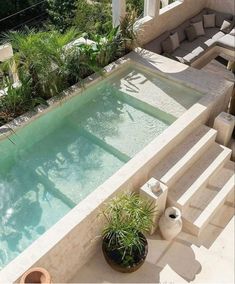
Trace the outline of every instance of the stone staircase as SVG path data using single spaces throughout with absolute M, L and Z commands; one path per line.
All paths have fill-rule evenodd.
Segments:
M 174 149 L 167 154 L 167 156 L 158 163 L 150 175 L 159 180 L 168 186 L 168 196 L 167 200 L 168 206 L 176 206 L 181 210 L 183 218 L 183 229 L 186 231 L 198 236 L 226 201 L 234 201 L 233 196 L 235 184 L 235 163 L 230 160 L 231 154 L 231 150 L 215 142 L 217 131 L 204 125 L 201 125 L 188 135 L 184 139 L 181 143 L 175 145 Z

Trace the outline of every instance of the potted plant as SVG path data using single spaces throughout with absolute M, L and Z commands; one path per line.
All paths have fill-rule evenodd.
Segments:
M 151 203 L 143 199 L 134 193 L 126 193 L 112 199 L 106 206 L 102 213 L 106 219 L 106 223 L 102 235 L 103 239 L 102 246 L 103 253 L 106 260 L 112 268 L 120 272 L 127 273 L 134 272 L 144 263 L 148 250 L 148 244 L 144 234 L 148 232 L 153 225 L 152 218 L 155 210 Z

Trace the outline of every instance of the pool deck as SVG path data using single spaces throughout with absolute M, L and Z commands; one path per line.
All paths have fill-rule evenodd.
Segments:
M 189 234 L 182 232 L 174 241 L 170 242 L 162 239 L 158 232 L 152 236 L 148 238 L 149 248 L 149 253 L 143 266 L 137 271 L 131 274 L 122 274 L 111 269 L 104 259 L 101 249 L 82 268 L 77 271 L 70 281 L 72 283 L 165 283 L 169 284 L 184 283 L 230 283 L 234 283 L 234 221 L 234 208 L 225 204 L 202 234 L 200 244 L 198 239 Z

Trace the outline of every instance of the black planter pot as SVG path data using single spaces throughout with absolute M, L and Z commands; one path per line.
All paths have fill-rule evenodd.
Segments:
M 144 235 L 140 233 L 140 236 L 143 240 L 144 244 L 143 251 L 139 254 L 137 258 L 138 260 L 130 266 L 125 266 L 121 264 L 123 263 L 118 262 L 115 256 L 115 253 L 118 253 L 118 251 L 112 250 L 112 254 L 110 254 L 110 250 L 108 250 L 108 245 L 107 247 L 108 240 L 103 238 L 102 249 L 105 259 L 110 266 L 115 270 L 124 273 L 131 273 L 139 269 L 143 264 L 146 258 L 148 251 L 148 245 L 147 240 Z

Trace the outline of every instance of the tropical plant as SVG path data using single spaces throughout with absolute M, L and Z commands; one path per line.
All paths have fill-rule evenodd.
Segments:
M 64 61 L 63 57 L 64 47 L 67 44 L 76 36 L 76 31 L 73 29 L 62 34 L 57 31 L 42 32 L 37 32 L 34 30 L 27 30 L 27 32 L 10 32 L 5 35 L 5 40 L 11 43 L 14 51 L 14 55 L 8 62 L 9 66 L 14 59 L 18 72 L 24 73 L 32 79 L 32 92 L 34 97 L 42 97 L 43 99 L 47 99 L 61 92 L 66 86 L 66 81 L 63 72 L 61 72 Z
M 4 85 L 4 89 L 2 89 L 3 94 L 0 98 L 0 124 L 6 123 L 27 111 L 32 109 L 38 104 L 43 102 L 42 98 L 32 97 L 32 82 L 31 78 L 23 73 L 19 73 L 20 83 L 17 84 L 13 84 L 9 77 L 4 77 L 3 80 Z
M 111 30 L 106 36 L 97 35 L 93 36 L 93 40 L 95 41 L 96 45 L 96 50 L 95 59 L 100 67 L 104 67 L 105 66 L 111 62 L 124 55 L 125 49 L 124 51 L 123 38 L 119 27 L 116 27 Z
M 129 11 L 131 12 L 126 13 L 125 17 L 121 20 L 120 27 L 120 31 L 124 45 L 125 53 L 127 53 L 134 49 L 136 47 L 137 43 L 137 36 L 135 28 L 135 24 L 137 19 L 137 14 L 136 10 Z
M 4 63 L 5 69 L 0 67 L 1 72 L 0 77 L 6 77 L 4 72 L 11 69 L 13 65 L 19 74 L 24 74 L 30 81 L 31 96 L 26 99 L 32 99 L 32 105 L 36 104 L 34 100 L 40 98 L 44 101 L 58 94 L 70 85 L 80 81 L 92 73 L 96 72 L 100 72 L 102 68 L 131 50 L 135 46 L 136 38 L 134 27 L 136 17 L 134 12 L 131 12 L 123 19 L 120 26 L 112 29 L 105 35 L 94 34 L 89 38 L 92 40 L 81 44 L 74 40 L 79 35 L 75 29 L 71 29 L 63 33 L 56 31 L 38 31 L 28 29 L 20 32 L 10 32 L 4 35 L 3 43 L 11 43 L 14 51 L 14 56 Z M 20 93 L 21 89 L 14 89 L 5 78 L 5 83 L 1 82 L 1 86 L 7 85 L 10 92 L 17 92 L 14 97 L 16 99 Z M 7 99 L 12 99 L 13 95 L 1 101 L 9 113 L 12 109 L 12 118 L 20 111 L 6 107 Z M 25 112 L 31 105 L 27 103 L 25 107 L 21 107 Z M 6 115 L 1 110 L 2 116 Z M 88 35 L 83 36 L 87 39 Z M 22 101 L 25 101 L 23 96 Z
M 106 245 L 106 249 L 110 255 L 114 255 L 117 262 L 125 267 L 133 265 L 136 259 L 136 255 L 139 255 L 143 251 L 145 243 L 142 233 L 147 233 L 153 224 L 152 219 L 155 210 L 152 204 L 141 198 L 136 193 L 126 193 L 112 199 L 106 206 L 102 213 L 106 220 L 106 224 L 103 231 L 102 235 Z
M 94 45 L 90 45 L 86 43 L 83 43 L 79 45 L 80 46 L 75 45 L 66 50 L 64 60 L 64 74 L 66 74 L 67 81 L 69 85 L 71 85 L 81 81 L 83 79 L 93 73 L 99 71 L 97 62 L 94 59 L 95 48 Z
M 6 71 L 1 68 L 2 63 L 0 66 L 0 90 L 4 88 L 4 79 L 8 74 Z
M 66 50 L 64 58 L 65 58 L 65 72 L 67 76 L 69 84 L 73 84 L 77 82 L 86 77 L 92 73 L 101 73 L 102 67 L 106 66 L 106 65 L 120 57 L 124 54 L 124 49 L 122 37 L 119 27 L 113 28 L 107 36 L 95 35 L 92 37 L 92 41 L 88 41 L 84 43 L 78 45 L 74 44 L 73 46 Z M 88 36 L 82 35 L 86 38 Z

